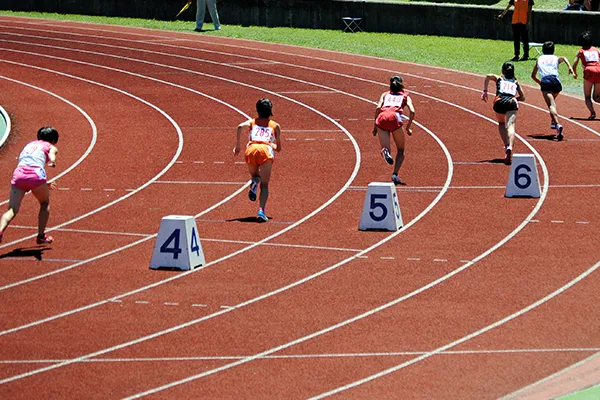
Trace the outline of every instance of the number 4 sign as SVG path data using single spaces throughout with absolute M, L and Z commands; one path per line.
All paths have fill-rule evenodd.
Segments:
M 367 194 L 364 203 L 359 228 L 359 230 L 379 230 L 396 231 L 403 226 L 399 203 L 394 183 L 371 182 L 368 186 Z
M 514 154 L 512 160 L 510 172 L 506 188 L 505 197 L 524 197 L 539 198 L 541 194 L 538 175 L 535 158 L 533 154 Z
M 183 270 L 189 270 L 205 264 L 205 260 L 199 237 L 198 236 L 196 223 L 194 217 L 190 216 L 171 215 L 162 218 L 150 265 L 150 269 L 171 268 Z

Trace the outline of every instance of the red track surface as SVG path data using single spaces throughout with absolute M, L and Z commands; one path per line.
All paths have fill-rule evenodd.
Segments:
M 599 264 L 600 124 L 567 119 L 588 115 L 580 98 L 561 96 L 558 102 L 567 140 L 559 143 L 534 136 L 550 135 L 547 111 L 536 88 L 526 88 L 528 100 L 519 113 L 517 153 L 535 153 L 543 192 L 540 199 L 511 199 L 503 197 L 509 169 L 500 163 L 482 162 L 503 156 L 490 104 L 479 101 L 482 76 L 354 55 L 206 36 L 0 16 L 0 104 L 12 114 L 13 134 L 0 154 L 0 193 L 7 193 L 16 155 L 42 125 L 53 124 L 61 134 L 58 169 L 60 190 L 53 192 L 50 227 L 57 242 L 47 247 L 32 246 L 38 206 L 28 197 L 0 247 L 0 398 L 118 398 L 146 394 L 161 398 L 305 398 L 329 395 L 346 398 L 483 399 L 526 396 L 525 388 L 596 354 L 600 347 Z M 361 232 L 357 229 L 368 182 L 388 181 L 391 170 L 379 156 L 377 140 L 370 135 L 374 103 L 393 73 L 403 74 L 413 95 L 419 124 L 408 141 L 407 157 L 400 175 L 409 185 L 397 188 L 405 226 L 400 232 Z M 236 125 L 254 112 L 254 104 L 260 96 L 273 99 L 275 119 L 283 126 L 283 151 L 277 156 L 267 212 L 273 218 L 267 225 L 234 221 L 254 216 L 257 206 L 246 197 L 247 168 L 231 155 Z M 154 271 L 148 268 L 160 219 L 169 214 L 195 215 L 208 265 L 189 273 Z M 597 366 L 590 382 L 599 381 Z

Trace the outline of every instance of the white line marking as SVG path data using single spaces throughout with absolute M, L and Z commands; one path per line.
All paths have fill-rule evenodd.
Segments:
M 153 183 L 158 184 L 181 184 L 202 185 L 235 185 L 237 186 L 245 184 L 247 182 L 220 182 L 198 181 L 164 181 L 158 180 Z
M 84 161 L 91 152 L 97 141 L 97 128 L 92 118 L 80 107 L 66 99 L 54 93 L 42 88 L 20 81 L 0 75 L 0 79 L 2 79 L 16 83 L 48 94 L 66 103 L 74 108 L 83 115 L 90 125 L 92 130 L 92 138 L 88 147 L 78 160 L 62 172 L 53 178 L 47 181 L 49 182 L 53 182 L 64 176 L 75 168 Z M 0 201 L 0 205 L 7 204 L 9 200 Z M 1 248 L 5 246 L 0 246 Z

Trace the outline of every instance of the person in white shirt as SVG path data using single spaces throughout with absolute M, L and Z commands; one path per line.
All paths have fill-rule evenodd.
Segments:
M 542 49 L 543 55 L 538 58 L 531 75 L 532 79 L 539 84 L 544 99 L 549 109 L 551 120 L 551 129 L 555 129 L 557 133 L 556 139 L 560 141 L 564 139 L 563 130 L 563 126 L 559 123 L 556 103 L 556 99 L 562 90 L 562 86 L 559 77 L 558 68 L 560 63 L 566 63 L 569 69 L 569 74 L 574 74 L 573 68 L 565 57 L 559 57 L 554 55 L 554 42 L 548 41 L 543 44 Z M 538 78 L 538 72 L 540 77 Z

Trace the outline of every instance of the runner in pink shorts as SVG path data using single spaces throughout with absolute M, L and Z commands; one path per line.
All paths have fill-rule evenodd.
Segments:
M 49 190 L 55 187 L 54 182 L 48 186 L 45 166 L 55 167 L 56 157 L 58 150 L 54 145 L 58 142 L 59 135 L 55 128 L 49 126 L 38 129 L 37 140 L 26 145 L 20 154 L 18 164 L 12 177 L 8 209 L 0 219 L 0 243 L 5 230 L 17 214 L 25 194 L 30 191 L 40 203 L 40 208 L 38 222 L 38 235 L 36 239 L 37 244 L 48 244 L 53 242 L 53 238 L 45 234 L 45 230 L 49 216 Z
M 393 76 L 390 80 L 390 90 L 381 94 L 376 110 L 374 127 L 372 132 L 374 136 L 378 136 L 381 147 L 381 154 L 388 164 L 394 165 L 391 181 L 397 185 L 402 183 L 398 176 L 399 170 L 404 160 L 405 140 L 404 132 L 406 131 L 410 137 L 412 134 L 411 125 L 414 119 L 415 111 L 411 98 L 405 90 L 402 77 L 398 76 Z M 390 154 L 390 136 L 392 136 L 396 145 L 397 151 L 395 161 Z M 407 107 L 410 112 L 407 120 L 403 115 L 403 109 Z M 403 126 L 406 120 L 406 127 Z

